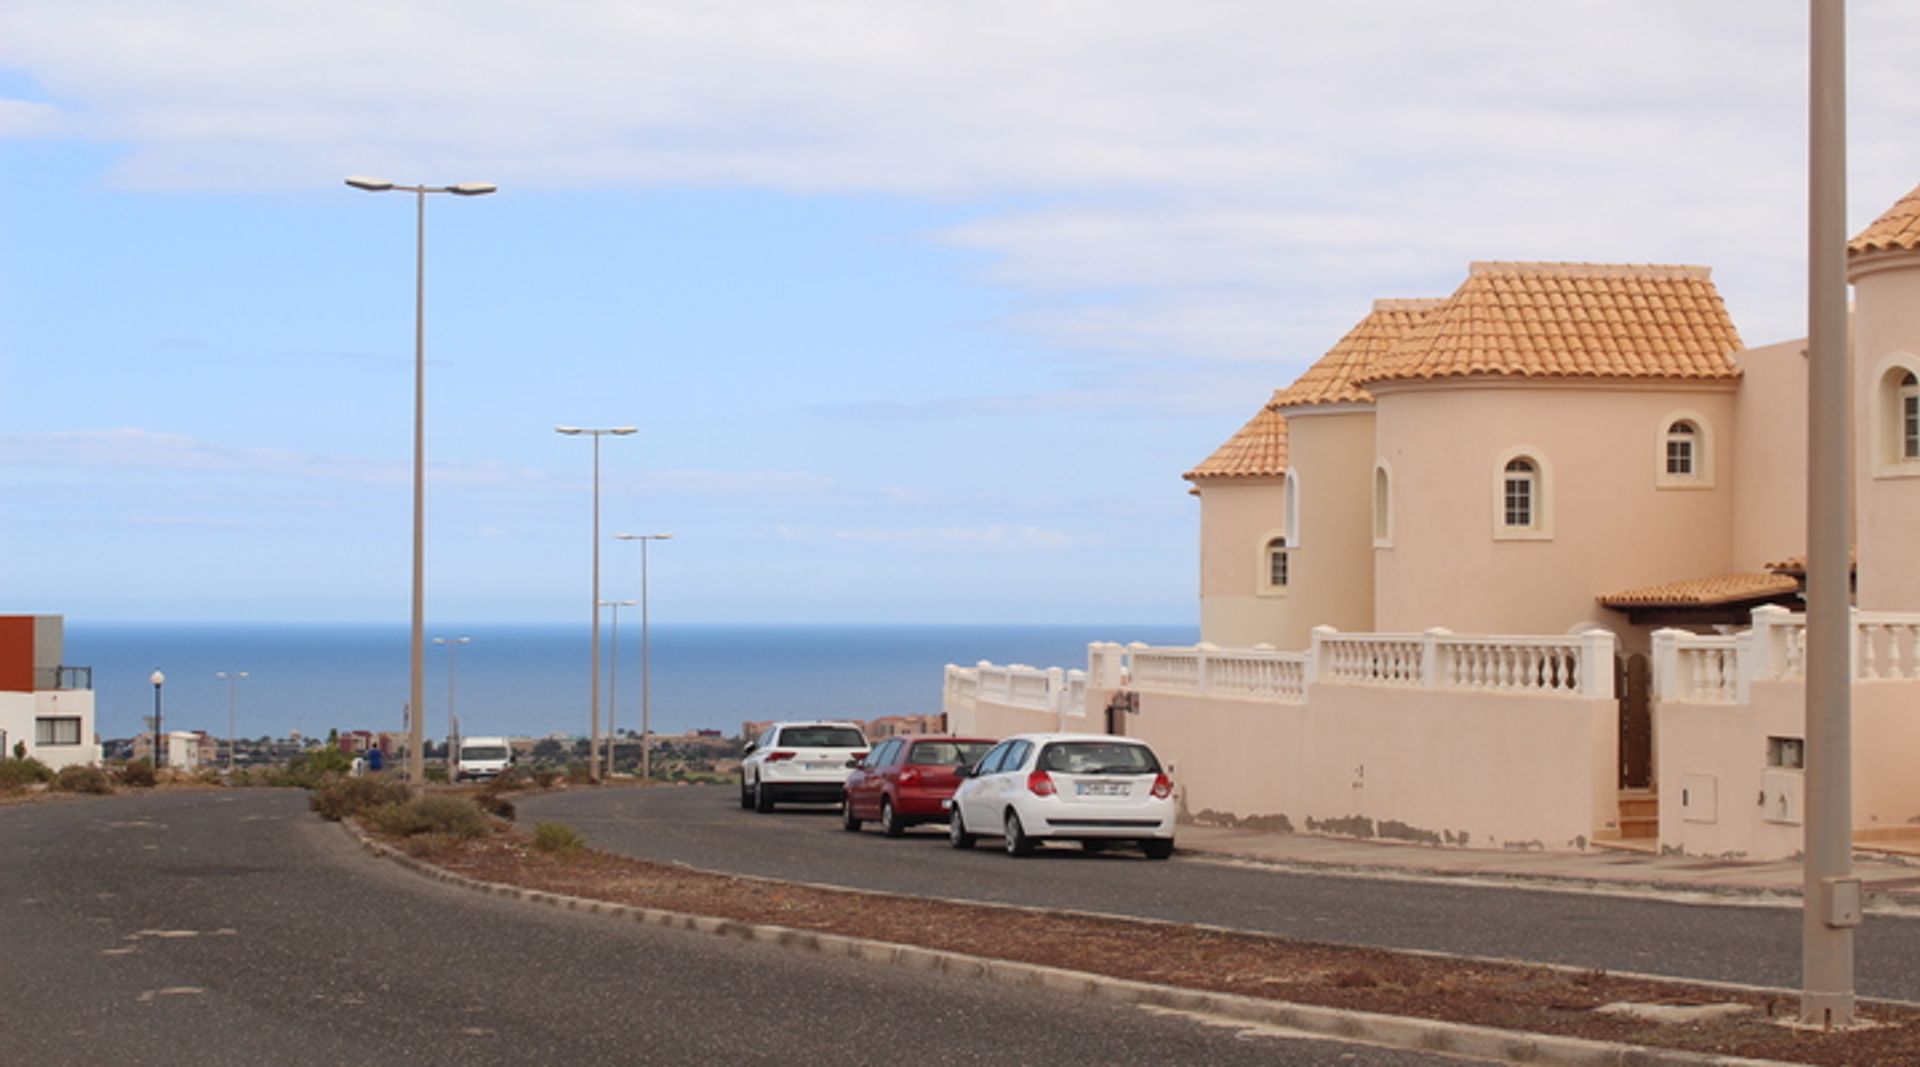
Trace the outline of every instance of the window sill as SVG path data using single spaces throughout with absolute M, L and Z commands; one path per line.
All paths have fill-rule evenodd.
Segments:
M 1279 587 L 1267 586 L 1256 591 L 1256 596 L 1263 598 L 1284 598 L 1288 595 L 1290 587 Z
M 1682 491 L 1695 490 L 1710 490 L 1716 487 L 1711 480 L 1697 479 L 1661 478 L 1656 481 L 1656 490 L 1678 490 Z
M 1875 467 L 1873 474 L 1874 480 L 1890 480 L 1920 478 L 1920 462 L 1911 461 L 1893 464 L 1883 464 Z
M 1551 530 L 1500 528 L 1493 535 L 1494 541 L 1551 541 L 1553 537 Z

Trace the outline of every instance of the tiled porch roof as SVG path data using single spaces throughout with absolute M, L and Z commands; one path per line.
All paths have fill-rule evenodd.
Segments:
M 1920 188 L 1916 188 L 1896 203 L 1848 243 L 1849 254 L 1857 254 L 1880 251 L 1911 250 L 1920 247 Z
M 1274 405 L 1268 404 L 1239 430 L 1200 464 L 1182 476 L 1189 480 L 1243 477 L 1280 477 L 1287 470 L 1287 421 Z
M 1601 606 L 1614 609 L 1665 607 L 1712 607 L 1789 595 L 1799 592 L 1799 582 L 1789 575 L 1740 573 L 1707 578 L 1693 579 L 1644 587 L 1599 596 L 1595 598 Z
M 1804 578 L 1806 574 L 1807 558 L 1803 553 L 1763 564 L 1768 571 L 1797 578 Z M 1849 549 L 1850 568 L 1857 568 L 1857 549 Z
M 1476 262 L 1461 288 L 1404 335 L 1370 370 L 1358 375 L 1358 384 L 1485 375 L 1562 378 L 1704 380 L 1736 380 L 1741 373 L 1729 354 L 1743 346 L 1706 267 L 1564 263 Z
M 1271 403 L 1279 407 L 1372 402 L 1372 395 L 1355 380 L 1372 369 L 1400 338 L 1446 302 L 1442 299 L 1376 299 L 1372 311 L 1291 385 L 1275 394 Z

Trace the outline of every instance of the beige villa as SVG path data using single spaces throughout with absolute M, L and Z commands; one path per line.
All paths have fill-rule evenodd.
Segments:
M 948 668 L 944 704 L 953 730 L 1104 729 L 1146 737 L 1176 766 L 1186 816 L 1197 820 L 1483 847 L 1577 849 L 1611 841 L 1718 856 L 1783 857 L 1800 851 L 1807 356 L 1802 340 L 1746 348 L 1705 267 L 1618 264 L 1475 262 L 1450 296 L 1384 300 L 1186 476 L 1199 505 L 1200 644 L 1187 649 L 1094 644 L 1084 671 L 981 665 Z M 1920 834 L 1920 276 L 1920 189 L 1850 242 L 1855 455 L 1854 819 L 1860 840 Z

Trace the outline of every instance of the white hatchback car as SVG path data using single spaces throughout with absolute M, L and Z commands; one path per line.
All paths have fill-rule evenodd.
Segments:
M 848 721 L 775 722 L 748 746 L 741 765 L 741 807 L 769 813 L 781 801 L 841 803 L 854 762 L 866 756 L 869 746 L 859 726 Z
M 1141 741 L 1110 735 L 1030 734 L 1006 738 L 967 770 L 951 802 L 950 841 L 954 848 L 969 849 L 980 836 L 1000 835 L 1010 856 L 1026 856 L 1043 840 L 1074 840 L 1093 851 L 1110 843 L 1137 843 L 1150 859 L 1166 859 L 1174 850 L 1176 807 L 1171 779 L 1151 749 Z

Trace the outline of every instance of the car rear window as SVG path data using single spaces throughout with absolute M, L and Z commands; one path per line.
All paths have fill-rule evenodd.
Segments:
M 1087 742 L 1054 742 L 1045 747 L 1039 761 L 1040 769 L 1072 774 L 1099 774 L 1132 775 L 1159 773 L 1160 767 L 1152 751 L 1145 745 L 1091 741 Z
M 956 766 L 974 764 L 992 747 L 992 742 L 918 742 L 913 745 L 907 762 L 911 764 Z
M 469 746 L 461 748 L 460 757 L 467 760 L 498 760 L 508 758 L 508 749 L 501 746 Z
M 782 728 L 778 745 L 799 748 L 863 748 L 867 744 L 859 730 L 849 727 L 819 726 Z

